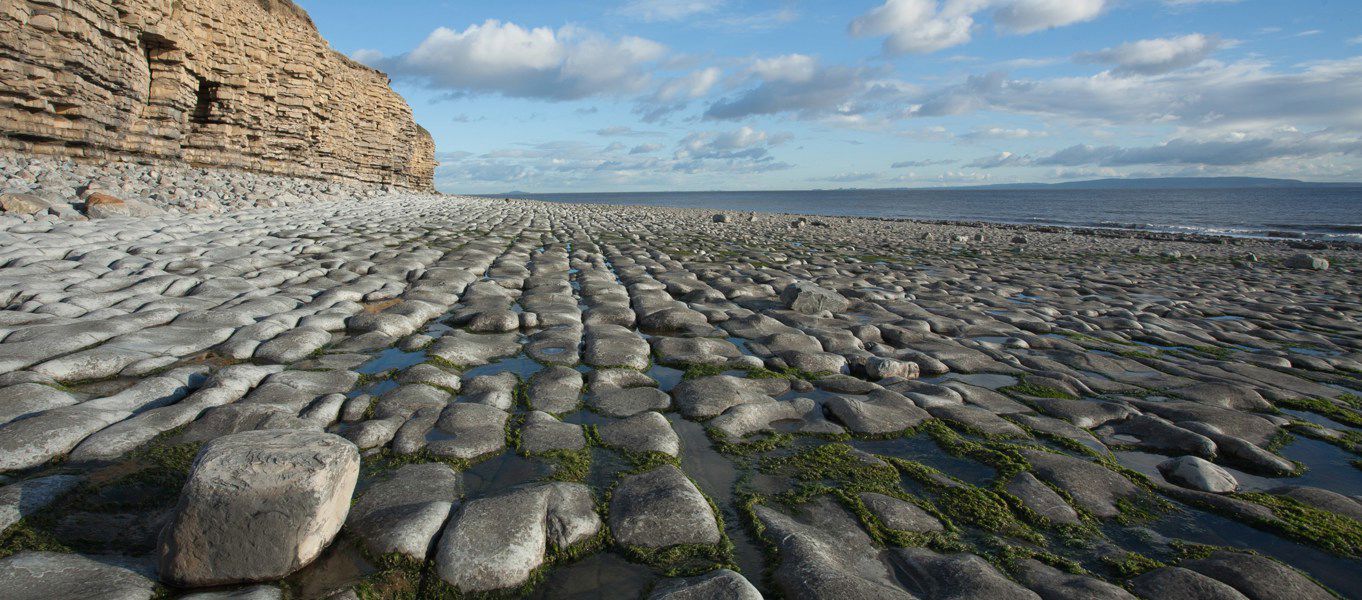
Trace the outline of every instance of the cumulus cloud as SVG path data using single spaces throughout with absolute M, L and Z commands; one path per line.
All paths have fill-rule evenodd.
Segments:
M 441 165 L 437 170 L 437 185 L 445 190 L 466 191 L 472 189 L 503 190 L 513 186 L 540 189 L 570 189 L 625 185 L 675 185 L 696 177 L 723 176 L 772 172 L 791 168 L 790 164 L 776 160 L 771 154 L 771 149 L 789 140 L 787 134 L 775 134 L 743 126 L 737 130 L 693 132 L 677 142 L 671 155 L 657 155 L 667 147 L 660 144 L 644 144 L 629 148 L 615 142 L 605 147 L 577 141 L 562 141 L 506 147 L 479 154 L 464 152 L 439 153 Z
M 946 0 L 944 5 L 934 0 L 887 0 L 884 4 L 857 18 L 850 25 L 850 34 L 859 37 L 875 37 L 886 36 L 883 47 L 890 54 L 928 53 L 964 44 L 971 40 L 971 31 L 975 24 L 973 14 L 987 4 L 987 0 Z
M 1043 79 L 1011 79 L 1001 72 L 970 77 L 964 82 L 922 94 L 905 113 L 914 117 L 958 115 L 987 110 L 1117 124 L 1156 123 L 1202 128 L 1263 127 L 1277 125 L 1362 127 L 1362 56 L 1348 59 L 1314 62 L 1286 72 L 1272 70 L 1268 64 L 1253 62 L 1205 65 L 1156 76 L 1121 77 L 1105 71 L 1090 77 L 1066 77 Z
M 815 58 L 798 54 L 754 60 L 748 68 L 737 92 L 712 102 L 704 114 L 704 118 L 714 120 L 736 120 L 753 116 L 792 113 L 805 118 L 831 118 L 844 120 L 846 124 L 855 125 L 859 117 L 870 110 L 870 105 L 901 99 L 904 91 L 896 82 L 877 79 L 883 72 L 865 67 L 823 66 Z
M 1000 29 L 1014 33 L 1024 34 L 1066 26 L 1095 19 L 1104 11 L 1107 5 L 1106 0 L 1013 0 L 1003 4 L 993 15 L 994 20 Z
M 675 155 L 678 160 L 713 159 L 721 159 L 725 160 L 740 159 L 763 160 L 767 158 L 771 147 L 789 140 L 788 134 L 771 134 L 745 126 L 736 130 L 727 132 L 695 132 L 688 135 L 681 141 Z
M 992 9 L 992 20 L 1000 31 L 1016 34 L 1027 34 L 1096 19 L 1108 6 L 1106 0 L 886 0 L 883 4 L 852 21 L 848 29 L 852 35 L 860 37 L 885 37 L 884 48 L 888 54 L 930 53 L 971 42 L 976 25 L 976 14 Z
M 1006 151 L 998 154 L 979 158 L 967 163 L 965 167 L 988 169 L 1004 167 L 1021 166 L 1027 166 L 1033 163 L 1031 157 L 1023 155 L 1019 155 Z
M 1225 46 L 1225 42 L 1217 37 L 1196 33 L 1178 37 L 1149 39 L 1132 42 L 1095 52 L 1078 54 L 1075 58 L 1081 62 L 1113 65 L 1112 72 L 1117 75 L 1159 75 L 1199 64 L 1217 50 Z
M 667 55 L 667 49 L 657 42 L 630 36 L 612 39 L 590 31 L 570 26 L 554 29 L 543 27 L 528 29 L 514 23 L 490 20 L 458 31 L 442 27 L 435 30 L 411 52 L 391 57 L 381 57 L 366 53 L 367 64 L 383 69 L 395 77 L 413 80 L 435 89 L 445 90 L 455 94 L 496 93 L 508 96 L 557 100 L 573 100 L 599 95 L 615 95 L 641 91 L 650 81 L 649 68 Z

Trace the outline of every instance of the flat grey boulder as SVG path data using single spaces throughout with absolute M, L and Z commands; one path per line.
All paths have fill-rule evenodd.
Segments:
M 699 576 L 661 580 L 648 597 L 648 600 L 760 600 L 764 597 L 747 579 L 732 570 L 722 569 Z
M 890 358 L 876 356 L 868 359 L 864 364 L 866 375 L 875 380 L 892 378 L 915 379 L 919 377 L 921 372 L 920 367 L 917 363 Z
M 1078 514 L 1059 494 L 1039 480 L 1029 472 L 1023 472 L 1014 477 L 1005 487 L 1006 491 L 1019 499 L 1026 508 L 1053 522 L 1074 525 L 1080 524 L 1080 518 Z
M 0 389 L 0 396 L 6 399 L 0 406 L 0 424 L 4 424 L 19 418 L 39 413 L 51 409 L 77 404 L 78 400 L 70 394 L 52 386 L 39 383 L 21 383 Z
M 408 368 L 397 376 L 397 382 L 403 384 L 422 384 L 443 389 L 449 392 L 456 393 L 462 388 L 462 378 L 460 374 L 452 372 L 431 363 L 421 363 Z
M 1065 490 L 1079 507 L 1101 518 L 1113 518 L 1119 514 L 1116 504 L 1118 500 L 1138 497 L 1142 493 L 1140 488 L 1119 474 L 1097 464 L 1070 456 L 1035 450 L 1025 450 L 1022 455 L 1031 463 L 1032 471 L 1036 477 L 1060 489 Z
M 1156 468 L 1170 482 L 1183 487 L 1200 491 L 1216 493 L 1227 493 L 1235 491 L 1238 487 L 1238 481 L 1226 470 L 1210 462 L 1195 456 L 1183 456 L 1162 461 Z
M 461 394 L 461 401 L 487 405 L 502 410 L 510 410 L 515 402 L 514 396 L 519 380 L 515 373 L 509 372 L 502 372 L 492 375 L 485 375 L 472 378 L 464 384 Z
M 1068 573 L 1034 559 L 1025 559 L 1017 562 L 1015 572 L 1019 581 L 1046 600 L 1136 600 L 1135 596 L 1122 588 L 1093 577 Z
M 1249 598 L 1229 585 L 1191 570 L 1179 567 L 1164 567 L 1150 571 L 1131 580 L 1130 588 L 1137 596 L 1150 600 L 1247 600 Z
M 634 388 L 594 390 L 589 399 L 589 404 L 592 409 L 601 414 L 613 417 L 627 417 L 647 411 L 658 411 L 665 410 L 671 406 L 671 399 L 667 393 L 652 387 L 636 387 Z
M 943 420 L 958 423 L 970 429 L 988 436 L 1007 437 L 1027 437 L 1026 432 L 1015 424 L 986 409 L 971 405 L 961 404 L 944 404 L 926 408 L 932 416 Z
M 331 341 L 331 334 L 327 331 L 314 327 L 299 327 L 285 332 L 274 338 L 261 344 L 254 353 L 254 358 L 268 363 L 281 364 L 289 364 L 302 360 L 323 347 Z
M 879 435 L 902 431 L 917 426 L 932 416 L 902 395 L 888 390 L 876 389 L 863 396 L 836 395 L 824 400 L 823 406 L 833 419 L 855 433 Z
M 1336 598 L 1333 594 L 1303 574 L 1275 560 L 1262 556 L 1235 552 L 1217 551 L 1206 558 L 1186 561 L 1181 566 L 1225 583 L 1251 599 L 1262 600 L 1279 598 L 1293 600 L 1329 600 Z
M 381 480 L 369 486 L 352 505 L 345 526 L 375 555 L 399 553 L 419 561 L 425 562 L 435 538 L 443 526 L 454 504 L 462 493 L 462 478 L 460 474 L 442 463 L 426 463 L 403 466 Z
M 841 426 L 828 420 L 824 417 L 822 409 L 814 399 L 801 397 L 788 401 L 739 405 L 731 408 L 709 422 L 709 426 L 725 435 L 732 441 L 737 441 L 755 433 L 775 431 L 775 423 L 781 423 L 788 429 L 798 433 L 821 434 L 843 434 L 846 430 Z
M 649 353 L 650 349 L 649 344 L 635 333 L 625 330 L 628 334 L 603 337 L 588 337 L 583 348 L 582 361 L 587 364 L 599 368 L 626 368 L 640 370 L 646 369 L 650 361 Z
M 743 356 L 737 346 L 727 340 L 712 338 L 683 338 L 656 336 L 649 340 L 653 352 L 662 364 L 679 365 L 701 364 L 706 365 L 724 365 Z
M 88 556 L 47 552 L 22 552 L 0 560 L 0 591 L 7 600 L 42 600 L 65 599 L 98 600 L 148 600 L 155 594 L 156 582 L 145 574 L 149 569 L 121 557 Z
M 330 544 L 345 522 L 359 471 L 360 456 L 355 446 L 341 437 L 320 432 L 264 430 L 232 434 L 207 443 L 197 456 L 170 523 L 162 533 L 159 552 L 161 579 L 176 586 L 195 587 L 278 580 L 312 562 Z
M 1346 496 L 1323 488 L 1304 486 L 1283 486 L 1268 491 L 1276 495 L 1285 496 L 1310 506 L 1352 518 L 1362 523 L 1362 498 Z
M 434 455 L 471 460 L 505 449 L 505 425 L 509 416 L 506 412 L 492 406 L 470 403 L 454 403 L 446 407 L 436 423 L 436 428 L 445 435 L 429 442 L 427 446 Z
M 567 549 L 596 535 L 601 526 L 589 488 L 580 484 L 558 482 L 520 489 L 498 496 L 466 502 L 448 522 L 440 539 L 435 559 L 436 571 L 440 578 L 463 593 L 486 592 L 513 588 L 523 584 L 542 563 L 548 548 Z
M 1300 253 L 1292 256 L 1285 261 L 1287 268 L 1323 271 L 1328 269 L 1330 265 L 1329 261 L 1323 258 L 1304 253 Z
M 764 537 L 777 546 L 779 563 L 774 572 L 774 581 L 787 598 L 835 598 L 845 600 L 914 600 L 914 596 L 899 586 L 882 549 L 863 531 L 855 517 L 834 501 L 824 496 L 799 506 L 793 516 L 771 506 L 761 505 L 755 508 L 756 516 L 766 528 Z
M 644 453 L 655 452 L 678 457 L 680 450 L 680 439 L 664 415 L 654 411 L 648 411 L 620 420 L 597 426 L 597 430 L 601 440 L 605 445 L 634 453 Z
M 884 526 L 894 530 L 916 533 L 944 532 L 944 527 L 938 519 L 917 505 L 901 499 L 873 492 L 866 492 L 858 496 L 869 511 L 878 518 Z
M 573 411 L 578 407 L 584 382 L 582 374 L 577 370 L 563 366 L 553 366 L 538 371 L 530 377 L 527 389 L 527 397 L 531 408 L 553 414 L 560 414 Z
M 671 465 L 664 465 L 647 472 L 623 477 L 613 492 L 609 508 L 609 522 L 615 541 L 626 546 L 648 548 L 663 548 L 685 544 L 718 544 L 721 538 L 716 519 L 708 501 L 678 467 Z
M 787 308 L 805 314 L 814 315 L 826 311 L 837 314 L 846 310 L 850 303 L 848 299 L 837 293 L 819 286 L 811 282 L 803 281 L 789 284 L 781 293 L 781 300 Z
M 233 589 L 193 593 L 181 596 L 179 600 L 282 600 L 283 593 L 281 588 L 270 585 L 256 585 Z
M 686 417 L 692 419 L 707 419 L 720 415 L 731 407 L 746 404 L 775 402 L 774 396 L 788 392 L 790 384 L 786 379 L 752 379 L 721 375 L 686 380 L 680 383 L 672 391 L 678 410 Z
M 516 334 L 476 334 L 454 329 L 438 339 L 427 349 L 428 355 L 439 358 L 459 367 L 470 367 L 483 365 L 498 359 L 514 356 L 520 351 L 520 345 L 516 342 Z
M 891 551 L 892 560 L 905 575 L 905 586 L 923 597 L 944 600 L 1041 600 L 1040 596 L 1009 579 L 984 559 L 976 555 L 967 553 L 945 555 L 923 548 L 898 548 Z
M 521 431 L 521 450 L 530 454 L 538 454 L 556 451 L 577 451 L 586 447 L 586 438 L 581 425 L 563 422 L 548 413 L 537 411 L 528 413 Z

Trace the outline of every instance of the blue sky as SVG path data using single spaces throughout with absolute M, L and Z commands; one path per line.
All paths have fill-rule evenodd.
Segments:
M 1362 1 L 1240 0 L 621 0 L 535 1 L 299 0 L 334 48 L 388 73 L 438 145 L 437 186 L 450 193 L 914 187 L 1117 177 L 1244 175 L 1326 180 L 1362 180 Z

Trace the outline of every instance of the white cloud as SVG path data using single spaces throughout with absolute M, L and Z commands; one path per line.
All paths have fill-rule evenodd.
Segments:
M 678 160 L 695 159 L 761 159 L 766 157 L 769 148 L 787 141 L 790 136 L 783 134 L 774 135 L 746 126 L 730 132 L 695 132 L 688 135 L 681 141 L 675 155 Z
M 1075 59 L 1084 62 L 1114 65 L 1113 73 L 1119 75 L 1156 75 L 1170 72 L 1198 64 L 1226 44 L 1218 37 L 1195 33 L 1179 37 L 1149 39 L 1132 42 L 1095 52 L 1078 54 Z
M 1032 160 L 1030 156 L 1020 155 L 1005 151 L 995 155 L 978 158 L 965 165 L 968 168 L 977 168 L 988 169 L 1004 167 L 1021 166 L 1027 166 L 1031 164 Z
M 966 140 L 973 141 L 989 139 L 1030 139 L 1047 137 L 1049 134 L 1044 131 L 1037 131 L 1024 128 L 1013 128 L 989 127 L 987 128 L 978 128 L 960 137 Z
M 369 53 L 370 64 L 385 69 L 395 77 L 413 79 L 433 88 L 457 93 L 498 93 L 508 96 L 563 100 L 636 92 L 650 83 L 649 66 L 665 57 L 668 49 L 653 41 L 633 36 L 611 39 L 590 31 L 570 26 L 555 30 L 545 27 L 528 29 L 513 23 L 490 20 L 460 31 L 442 27 L 435 30 L 411 52 L 394 57 L 378 58 Z
M 1105 10 L 1108 3 L 1104 0 L 1013 0 L 1003 3 L 992 17 L 999 28 L 1009 32 L 1023 34 L 1061 27 L 1095 19 Z
M 674 21 L 700 14 L 715 12 L 725 4 L 724 0 L 633 0 L 619 8 L 617 12 L 624 16 L 649 22 Z
M 652 101 L 663 103 L 681 100 L 691 100 L 703 97 L 709 93 L 719 81 L 723 71 L 715 66 L 693 71 L 684 76 L 668 80 L 662 83 L 653 95 Z
M 1108 6 L 1107 0 L 885 0 L 884 4 L 853 20 L 849 27 L 850 34 L 859 37 L 885 37 L 884 50 L 890 54 L 929 53 L 971 42 L 978 13 L 991 9 L 993 22 L 1000 31 L 1016 34 L 1027 34 L 1092 20 L 1100 16 Z
M 987 4 L 987 0 L 947 0 L 943 5 L 934 0 L 887 0 L 884 4 L 857 18 L 850 25 L 850 34 L 860 37 L 872 37 L 887 36 L 883 46 L 889 54 L 928 53 L 964 44 L 970 41 L 974 24 L 973 14 Z
M 749 69 L 750 73 L 767 81 L 780 81 L 798 83 L 808 82 L 817 74 L 817 60 L 810 56 L 799 54 L 791 54 L 771 58 L 755 60 Z
M 1118 167 L 1138 165 L 1186 165 L 1220 167 L 1250 165 L 1286 158 L 1297 159 L 1346 154 L 1362 154 L 1362 138 L 1355 133 L 1326 130 L 1304 133 L 1282 128 L 1265 137 L 1234 134 L 1214 139 L 1197 139 L 1175 138 L 1154 146 L 1134 147 L 1076 145 L 1058 151 L 1049 156 L 1035 160 L 1036 165 Z
M 629 185 L 673 186 L 697 179 L 715 181 L 712 177 L 722 177 L 718 181 L 731 181 L 731 175 L 764 173 L 789 169 L 792 165 L 773 159 L 769 150 L 791 139 L 788 134 L 774 134 L 748 127 L 729 131 L 703 131 L 691 133 L 678 142 L 671 156 L 657 156 L 665 147 L 660 144 L 644 144 L 630 148 L 616 142 L 604 147 L 580 141 L 562 141 L 507 147 L 480 154 L 465 152 L 443 152 L 438 155 L 437 184 L 441 189 L 455 192 L 480 190 L 503 191 L 512 187 L 546 190 L 589 189 Z
M 1113 124 L 1142 124 L 1159 123 L 1196 128 L 1260 128 L 1283 125 L 1331 127 L 1362 127 L 1362 56 L 1349 59 L 1314 62 L 1286 72 L 1272 71 L 1267 64 L 1255 62 L 1224 64 L 1214 63 L 1155 76 L 1118 77 L 1106 71 L 1090 77 L 1067 77 L 1044 79 L 1011 79 L 1001 73 L 969 77 L 965 82 L 920 96 L 907 113 L 919 117 L 965 114 L 985 110 L 1038 115 Z

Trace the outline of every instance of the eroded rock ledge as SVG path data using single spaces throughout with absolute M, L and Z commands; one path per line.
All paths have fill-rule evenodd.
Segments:
M 407 103 L 390 89 L 387 77 L 332 50 L 304 11 L 287 0 L 71 0 L 18 0 L 0 8 L 0 148 L 94 160 L 124 159 L 238 169 L 311 178 L 353 180 L 426 190 L 433 188 L 434 144 L 428 132 L 415 123 Z

